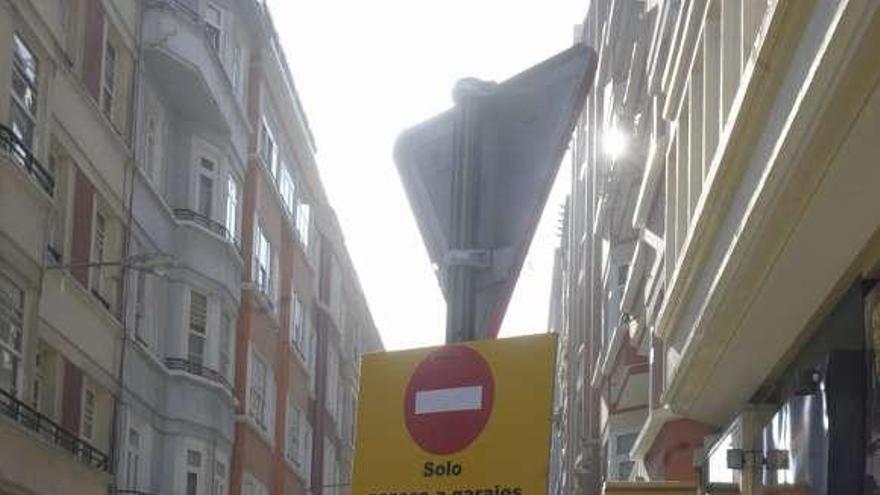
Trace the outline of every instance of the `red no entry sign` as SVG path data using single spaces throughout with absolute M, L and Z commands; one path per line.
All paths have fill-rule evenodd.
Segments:
M 491 414 L 494 398 L 494 382 L 490 367 L 480 353 L 469 347 L 461 345 L 441 347 L 428 355 L 414 371 L 407 386 L 404 405 L 406 426 L 412 438 L 422 449 L 433 454 L 446 455 L 461 451 L 477 438 L 483 430 Z

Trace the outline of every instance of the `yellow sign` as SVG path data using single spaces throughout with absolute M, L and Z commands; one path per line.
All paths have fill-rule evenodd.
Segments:
M 549 461 L 556 340 L 555 335 L 543 335 L 474 342 L 440 347 L 367 355 L 363 360 L 360 387 L 357 436 L 352 495 L 535 495 L 546 493 Z

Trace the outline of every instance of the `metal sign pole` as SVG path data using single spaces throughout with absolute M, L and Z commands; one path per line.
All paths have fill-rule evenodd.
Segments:
M 451 255 L 447 261 L 448 279 L 446 343 L 462 342 L 476 339 L 475 324 L 475 299 L 473 277 L 476 265 L 467 254 L 476 252 L 474 244 L 479 201 L 479 161 L 475 154 L 475 132 L 479 115 L 479 95 L 488 83 L 469 79 L 458 82 L 454 91 L 454 97 L 460 110 L 457 114 L 454 131 L 454 143 L 455 169 L 453 177 L 452 200 L 452 224 Z

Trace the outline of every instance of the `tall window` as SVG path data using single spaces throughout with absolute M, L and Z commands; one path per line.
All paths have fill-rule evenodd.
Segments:
M 295 214 L 295 184 L 287 168 L 286 164 L 282 163 L 280 166 L 280 190 L 283 202 L 289 214 Z
M 215 162 L 207 158 L 201 157 L 199 166 L 197 198 L 197 212 L 207 218 L 212 218 L 214 193 L 214 179 L 216 168 Z
M 305 309 L 301 300 L 298 295 L 294 294 L 292 301 L 291 321 L 292 337 L 292 342 L 301 355 L 305 355 L 307 351 L 305 344 Z
M 147 273 L 140 271 L 135 271 L 134 275 L 136 279 L 135 310 L 135 335 L 138 340 L 145 343 L 147 341 L 146 336 L 147 302 Z
M 33 149 L 35 142 L 35 130 L 37 117 L 38 83 L 38 59 L 17 33 L 13 38 L 13 60 L 11 94 L 10 122 L 13 133 L 29 149 Z
M 266 362 L 255 352 L 251 352 L 251 359 L 250 382 L 250 398 L 248 410 L 249 414 L 262 428 L 267 429 L 268 368 Z
M 256 272 L 256 283 L 261 292 L 271 299 L 272 294 L 273 276 L 272 270 L 273 266 L 273 256 L 272 247 L 261 226 L 258 226 L 257 233 L 257 249 Z
M 327 395 L 326 407 L 336 421 L 338 420 L 337 411 L 339 380 L 339 367 L 338 354 L 334 346 L 328 346 L 327 363 L 327 381 L 326 385 Z
M 233 176 L 229 175 L 227 179 L 227 192 L 226 215 L 226 220 L 225 225 L 229 236 L 229 240 L 236 241 L 238 237 L 237 221 L 238 203 L 239 201 L 238 184 Z
M 208 40 L 213 50 L 219 53 L 221 49 L 222 35 L 222 10 L 216 5 L 209 3 L 206 8 L 205 27 Z
M 249 473 L 246 472 L 244 477 L 243 486 L 243 495 L 268 495 L 268 491 L 265 485 L 259 481 Z
M 277 152 L 277 149 L 274 137 L 265 119 L 261 123 L 261 138 L 260 155 L 264 162 L 264 163 L 269 169 L 274 178 L 276 175 L 276 169 L 275 165 Z
M 219 363 L 219 371 L 224 377 L 229 378 L 231 377 L 231 345 L 233 329 L 232 328 L 232 322 L 228 314 L 224 314 L 222 317 L 220 333 L 220 343 L 218 365 Z
M 225 463 L 219 460 L 215 460 L 213 495 L 226 495 L 227 468 Z
M 203 365 L 207 334 L 207 328 L 208 306 L 207 297 L 203 294 L 191 289 L 190 294 L 189 321 L 188 344 L 187 349 L 188 359 L 191 363 Z
M 232 48 L 231 73 L 231 78 L 230 78 L 233 89 L 238 90 L 241 84 L 241 78 L 242 48 L 237 42 Z
M 97 212 L 95 215 L 95 224 L 93 236 L 93 257 L 92 262 L 96 264 L 92 269 L 92 275 L 91 282 L 93 291 L 100 295 L 103 295 L 103 268 L 100 264 L 104 262 L 105 256 L 107 237 L 107 222 L 103 213 Z
M 287 459 L 298 466 L 301 465 L 300 443 L 302 412 L 289 395 L 288 398 L 288 403 L 286 427 L 286 445 L 285 454 Z
M 96 411 L 96 392 L 92 387 L 85 385 L 83 389 L 82 409 L 81 430 L 82 435 L 86 440 L 93 441 L 95 437 Z
M 15 395 L 18 389 L 21 370 L 23 332 L 24 292 L 5 278 L 0 275 L 0 388 Z
M 112 119 L 113 105 L 115 95 L 116 55 L 116 51 L 112 43 L 108 40 L 105 46 L 103 73 L 103 99 L 102 106 L 104 114 L 110 119 Z
M 307 247 L 309 243 L 310 213 L 310 205 L 301 202 L 297 205 L 296 220 L 296 228 L 298 236 L 303 246 Z
M 141 454 L 141 434 L 135 429 L 130 427 L 129 431 L 126 458 L 126 484 L 129 489 L 134 490 L 140 489 L 140 476 Z
M 186 456 L 186 495 L 199 495 L 199 479 L 202 468 L 202 454 L 199 450 L 188 449 Z

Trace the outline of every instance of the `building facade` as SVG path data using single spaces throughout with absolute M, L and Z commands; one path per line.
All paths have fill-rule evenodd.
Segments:
M 573 177 L 560 255 L 562 288 L 554 304 L 560 314 L 562 388 L 558 473 L 554 478 L 554 493 L 601 493 L 605 481 L 664 481 L 696 484 L 700 493 L 876 493 L 878 470 L 873 444 L 877 421 L 875 360 L 880 221 L 876 200 L 880 179 L 874 160 L 878 131 L 880 10 L 874 1 L 781 1 L 646 0 L 592 2 L 575 38 L 597 49 L 600 60 L 593 92 L 588 98 L 572 145 Z
M 0 493 L 271 494 L 342 493 L 350 480 L 360 354 L 383 348 L 318 174 L 313 139 L 267 8 L 259 1 L 155 0 L 69 0 L 57 2 L 0 0 L 0 76 L 8 96 L 0 104 L 0 408 Z

